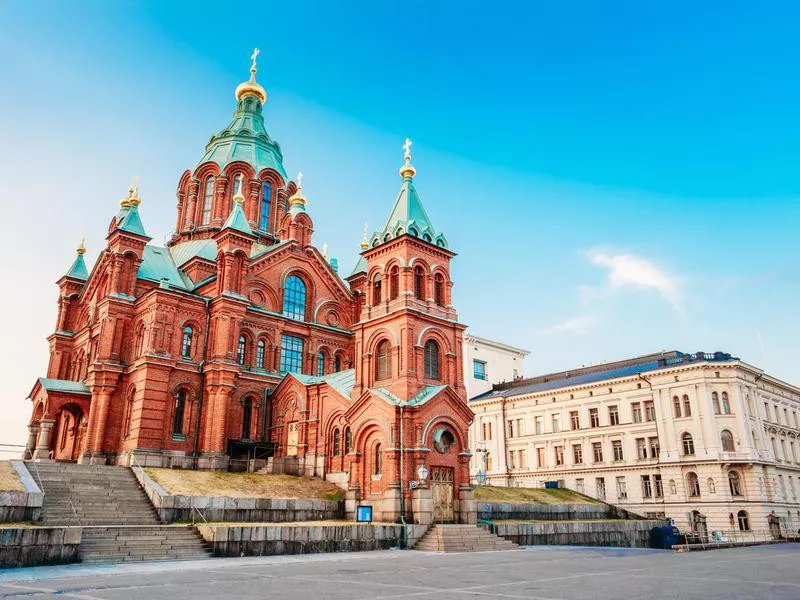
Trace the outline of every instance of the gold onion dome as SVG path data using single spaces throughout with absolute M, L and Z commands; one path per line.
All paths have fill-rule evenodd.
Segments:
M 411 147 L 412 143 L 410 139 L 406 138 L 405 142 L 403 145 L 404 153 L 404 157 L 405 163 L 401 167 L 399 171 L 400 176 L 405 179 L 407 177 L 412 178 L 416 175 L 416 170 L 414 166 L 410 163 L 411 157 Z
M 264 87 L 259 84 L 255 79 L 257 70 L 256 65 L 256 60 L 260 50 L 256 47 L 251 56 L 252 62 L 250 70 L 250 79 L 246 82 L 239 84 L 235 91 L 235 95 L 238 102 L 244 97 L 249 96 L 255 96 L 263 105 L 266 101 L 267 97 L 267 93 Z
M 302 194 L 302 182 L 303 174 L 298 172 L 297 181 L 297 188 L 295 192 L 289 199 L 289 204 L 291 208 L 297 207 L 301 209 L 305 208 L 307 202 L 306 198 Z
M 80 255 L 82 255 L 86 253 L 85 243 L 85 239 L 81 239 L 81 241 L 79 245 L 76 249 L 76 253 Z

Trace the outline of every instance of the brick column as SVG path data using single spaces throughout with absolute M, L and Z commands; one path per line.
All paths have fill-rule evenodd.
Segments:
M 93 396 L 90 410 L 88 430 L 87 435 L 89 436 L 86 451 L 89 455 L 89 462 L 95 464 L 105 464 L 105 458 L 103 454 L 103 447 L 110 404 L 111 394 L 111 390 L 106 388 L 100 388 Z
M 49 449 L 51 432 L 55 423 L 55 419 L 42 419 L 40 422 L 40 429 L 38 435 L 38 441 L 33 456 L 34 460 L 48 459 L 50 458 Z

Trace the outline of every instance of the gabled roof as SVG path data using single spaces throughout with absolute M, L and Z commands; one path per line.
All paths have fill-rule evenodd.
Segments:
M 394 405 L 417 406 L 422 405 L 426 403 L 448 387 L 447 385 L 433 386 L 426 386 L 405 404 L 401 399 L 384 388 L 370 388 L 371 391 L 389 403 Z
M 147 235 L 145 231 L 136 205 L 123 208 L 120 212 L 117 221 L 117 229 L 140 236 L 147 237 Z
M 41 386 L 48 392 L 62 392 L 66 393 L 91 394 L 91 391 L 85 383 L 81 381 L 75 381 L 47 378 L 39 378 L 38 381 Z
M 168 248 L 146 245 L 143 252 L 142 262 L 139 267 L 136 278 L 152 281 L 159 283 L 165 280 L 171 286 L 187 291 L 193 289 L 193 284 L 189 278 L 182 272 L 177 267 Z
M 355 369 L 348 369 L 346 370 L 337 372 L 321 376 L 321 377 L 302 374 L 303 373 L 289 373 L 286 375 L 292 377 L 305 386 L 327 383 L 345 397 L 350 398 L 355 382 Z
M 248 235 L 253 235 L 253 232 L 242 209 L 242 205 L 238 202 L 234 201 L 232 211 L 223 225 L 222 230 L 228 229 L 232 229 Z
M 180 243 L 169 247 L 170 253 L 175 264 L 179 267 L 183 265 L 190 260 L 197 257 L 212 261 L 216 261 L 217 247 L 216 240 L 210 239 L 192 240 Z

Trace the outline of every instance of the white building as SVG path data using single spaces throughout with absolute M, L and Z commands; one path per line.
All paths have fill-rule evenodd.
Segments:
M 767 529 L 767 515 L 774 510 L 784 526 L 796 531 L 800 524 L 800 388 L 777 379 L 729 354 L 663 352 L 608 364 L 540 376 L 500 386 L 469 401 L 476 416 L 471 427 L 473 474 L 484 468 L 488 484 L 538 486 L 549 480 L 644 515 L 672 517 L 680 528 L 702 530 Z
M 468 399 L 490 391 L 493 385 L 519 380 L 524 377 L 524 359 L 529 355 L 529 351 L 467 333 L 464 337 L 463 348 L 465 383 Z

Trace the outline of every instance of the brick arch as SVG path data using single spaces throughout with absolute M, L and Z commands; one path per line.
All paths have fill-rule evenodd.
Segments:
M 462 452 L 469 449 L 468 444 L 463 434 L 461 425 L 449 415 L 445 414 L 439 414 L 430 418 L 426 423 L 423 429 L 422 440 L 423 445 L 427 448 L 431 448 L 432 442 L 429 438 L 435 426 L 441 424 L 447 425 L 454 435 L 459 448 Z
M 232 181 L 235 176 L 239 174 L 246 175 L 245 183 L 249 180 L 256 179 L 256 174 L 251 164 L 244 161 L 233 161 L 225 166 L 223 173 Z
M 453 349 L 449 339 L 440 329 L 434 326 L 429 326 L 422 329 L 419 334 L 417 340 L 417 347 L 424 347 L 425 343 L 430 339 L 434 339 L 440 346 L 444 354 L 453 354 Z
M 409 261 L 409 267 L 413 267 L 420 266 L 425 270 L 425 275 L 427 276 L 431 275 L 431 267 L 429 263 L 422 257 L 416 256 Z
M 372 333 L 364 346 L 363 353 L 374 353 L 379 342 L 385 338 L 389 338 L 390 344 L 393 348 L 398 346 L 400 342 L 395 332 L 390 329 L 385 327 L 381 327 Z

